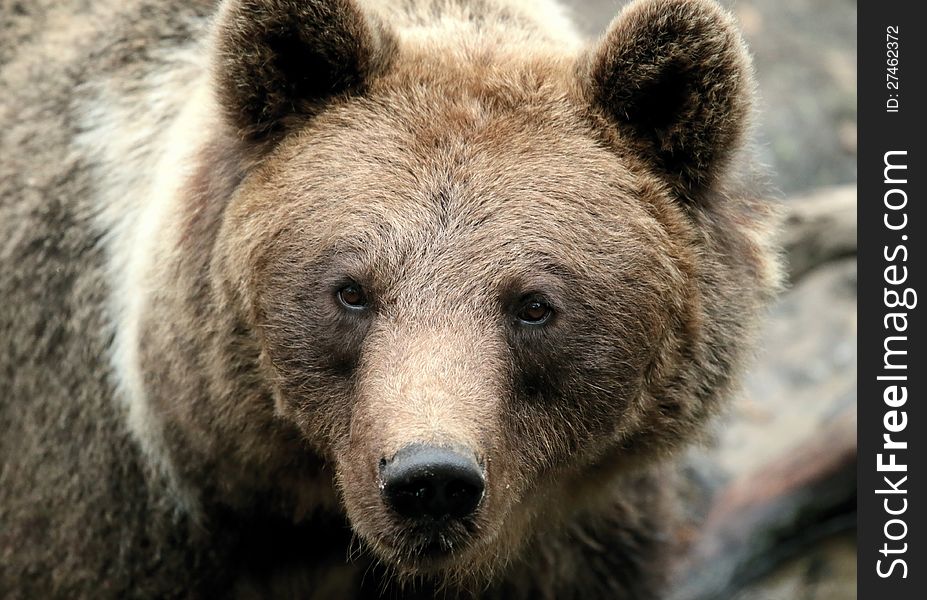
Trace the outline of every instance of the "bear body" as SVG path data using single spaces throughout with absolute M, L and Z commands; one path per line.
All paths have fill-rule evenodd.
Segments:
M 5 5 L 0 54 L 0 593 L 3 597 L 356 597 L 655 598 L 663 584 L 675 517 L 673 453 L 695 439 L 737 380 L 756 320 L 778 283 L 768 209 L 739 183 L 752 91 L 749 60 L 730 16 L 707 0 L 642 0 L 625 9 L 598 43 L 581 41 L 557 4 L 522 0 L 225 0 L 107 1 Z M 398 481 L 416 474 L 408 456 L 451 473 L 434 501 Z

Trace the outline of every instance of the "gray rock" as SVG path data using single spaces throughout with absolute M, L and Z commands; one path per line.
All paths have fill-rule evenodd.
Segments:
M 847 557 L 854 545 L 856 476 L 856 265 L 854 257 L 817 265 L 787 291 L 772 311 L 756 362 L 729 413 L 719 421 L 712 445 L 690 452 L 688 473 L 692 486 L 686 498 L 692 522 L 679 536 L 686 553 L 677 573 L 674 600 L 756 600 L 782 598 L 844 599 L 855 584 L 855 553 L 851 562 Z

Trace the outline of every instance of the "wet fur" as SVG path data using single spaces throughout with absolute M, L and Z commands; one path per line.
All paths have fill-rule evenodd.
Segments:
M 674 519 L 672 466 L 663 460 L 696 437 L 737 381 L 755 324 L 778 279 L 766 207 L 738 184 L 753 88 L 747 54 L 729 16 L 707 0 L 637 2 L 624 11 L 601 41 L 584 47 L 556 6 L 526 2 L 385 2 L 242 0 L 215 6 L 210 2 L 101 2 L 75 17 L 74 8 L 36 2 L 27 17 L 4 4 L 0 84 L 0 296 L 0 596 L 70 596 L 357 595 L 480 595 L 513 598 L 654 598 L 671 551 L 664 534 Z M 379 503 L 375 466 L 411 441 L 471 447 L 488 471 L 488 497 L 474 519 L 447 539 L 458 553 L 434 564 L 416 560 L 416 538 Z M 523 292 L 544 290 L 559 311 L 545 330 L 519 330 L 506 315 Z M 357 320 L 338 311 L 331 294 L 349 276 L 374 293 L 374 312 Z

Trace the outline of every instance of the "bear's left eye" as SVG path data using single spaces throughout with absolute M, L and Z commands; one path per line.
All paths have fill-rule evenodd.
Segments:
M 547 322 L 553 314 L 553 310 L 547 301 L 542 298 L 536 297 L 529 297 L 525 299 L 516 313 L 516 317 L 523 323 L 531 325 L 539 325 Z
M 358 310 L 366 308 L 369 303 L 367 295 L 363 287 L 355 283 L 351 283 L 340 288 L 336 294 L 339 301 L 344 307 L 353 310 Z

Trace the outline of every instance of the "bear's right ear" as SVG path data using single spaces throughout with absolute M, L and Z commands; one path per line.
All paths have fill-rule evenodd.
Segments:
M 310 117 L 339 95 L 362 92 L 371 79 L 386 69 L 395 48 L 394 38 L 378 23 L 363 13 L 353 0 L 226 0 L 221 12 L 217 32 L 217 52 L 213 68 L 219 99 L 227 119 L 240 138 L 259 145 L 276 140 L 294 120 Z
M 753 94 L 752 68 L 748 53 L 732 17 L 713 0 L 638 0 L 627 6 L 612 23 L 604 37 L 582 63 L 582 76 L 591 101 L 617 128 L 624 144 L 630 145 L 658 172 L 680 198 L 693 202 L 722 174 L 727 163 L 741 144 L 747 129 Z

